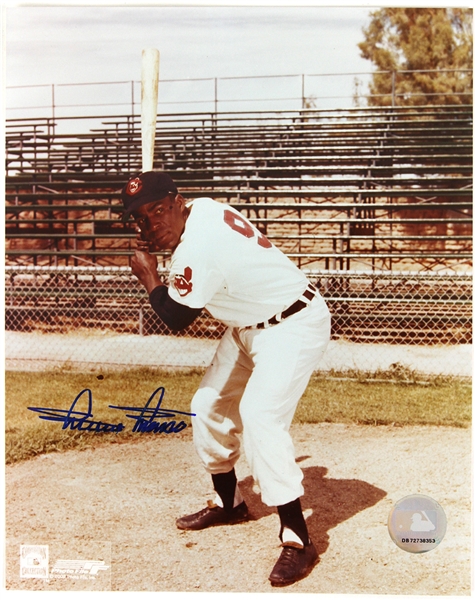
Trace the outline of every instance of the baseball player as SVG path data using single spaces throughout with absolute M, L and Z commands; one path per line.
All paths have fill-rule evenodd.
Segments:
M 318 559 L 317 551 L 309 537 L 300 502 L 303 474 L 297 464 L 289 428 L 298 403 L 328 343 L 330 335 L 330 315 L 324 300 L 299 269 L 240 213 L 227 205 L 203 196 L 187 203 L 168 174 L 149 171 L 131 179 L 122 190 L 125 221 L 132 214 L 138 229 L 137 248 L 131 262 L 132 271 L 146 288 L 152 308 L 172 331 L 186 328 L 204 309 L 228 327 L 191 403 L 193 440 L 196 451 L 211 478 L 216 495 L 215 501 L 197 513 L 177 518 L 178 529 L 196 530 L 246 521 L 250 516 L 238 484 L 234 468 L 241 451 L 238 435 L 242 433 L 243 448 L 264 504 L 276 507 L 280 518 L 280 538 L 283 549 L 269 577 L 272 585 L 289 585 L 309 574 Z M 172 250 L 168 286 L 157 274 L 157 261 L 153 251 Z

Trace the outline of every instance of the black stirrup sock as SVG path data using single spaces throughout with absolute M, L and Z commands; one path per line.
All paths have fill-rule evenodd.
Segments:
M 228 512 L 232 510 L 234 506 L 234 499 L 237 481 L 234 467 L 229 473 L 212 474 L 212 479 L 215 490 L 222 500 L 224 509 Z
M 308 545 L 309 541 L 308 531 L 301 507 L 300 498 L 283 505 L 277 506 L 277 508 L 281 523 L 281 527 L 279 536 L 281 540 L 284 527 L 288 528 L 295 532 L 302 541 L 304 545 Z

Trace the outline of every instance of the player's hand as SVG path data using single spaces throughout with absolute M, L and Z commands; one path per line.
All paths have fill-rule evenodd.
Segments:
M 136 241 L 136 248 L 141 251 L 144 252 L 149 252 L 150 250 L 149 242 L 145 241 L 142 237 L 141 231 L 137 228 Z
M 146 251 L 136 249 L 134 255 L 131 260 L 131 264 L 132 272 L 146 288 L 148 293 L 149 293 L 156 287 L 163 284 L 158 275 L 157 270 L 158 264 L 156 256 Z

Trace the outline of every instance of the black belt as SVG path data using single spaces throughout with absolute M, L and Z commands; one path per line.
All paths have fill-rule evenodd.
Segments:
M 272 317 L 267 321 L 261 322 L 254 327 L 258 329 L 263 329 L 279 323 L 285 319 L 298 312 L 304 308 L 312 301 L 316 294 L 317 290 L 313 285 L 309 284 L 306 290 L 298 300 L 284 311 Z

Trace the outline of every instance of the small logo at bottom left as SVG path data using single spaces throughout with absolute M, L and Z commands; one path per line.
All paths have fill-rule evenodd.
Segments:
M 49 552 L 48 545 L 20 545 L 20 578 L 34 578 L 47 579 L 49 574 L 48 572 L 49 560 Z

